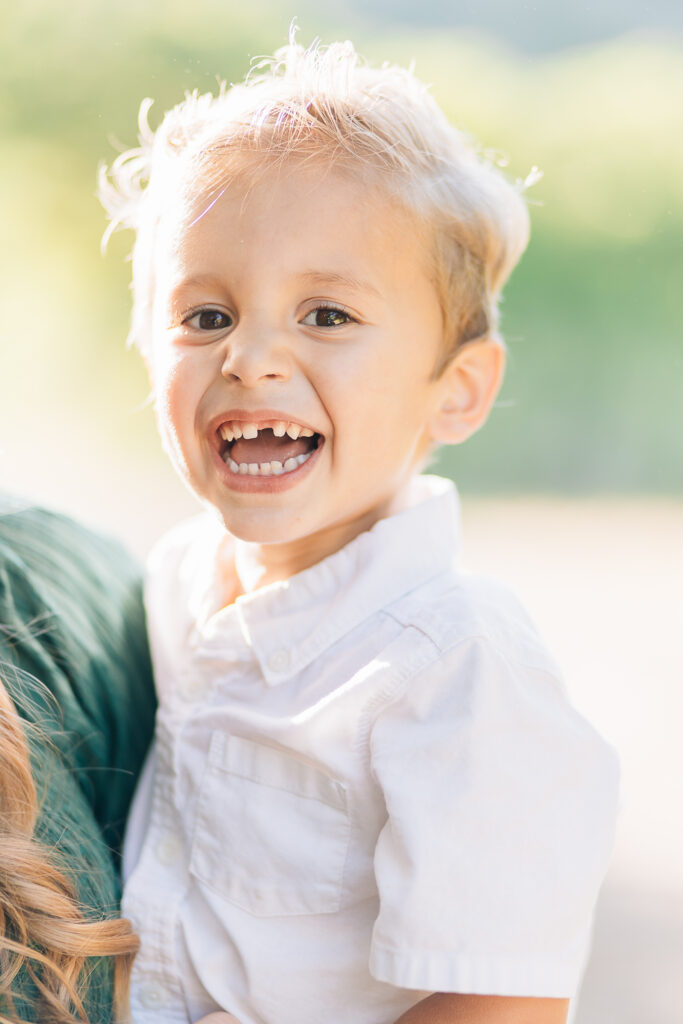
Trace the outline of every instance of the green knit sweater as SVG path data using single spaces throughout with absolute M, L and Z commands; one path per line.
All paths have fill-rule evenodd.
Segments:
M 38 836 L 59 852 L 64 868 L 71 874 L 88 917 L 117 916 L 120 893 L 118 870 L 122 831 L 140 767 L 152 735 L 155 702 L 137 566 L 116 543 L 100 537 L 67 518 L 0 496 L 0 675 L 23 720 L 30 724 L 26 730 L 40 806 Z M 108 960 L 94 960 L 84 1001 L 92 1024 L 108 1024 L 112 1019 L 112 969 Z M 26 974 L 20 977 L 21 1000 L 14 1010 L 30 1021 L 41 1021 L 40 1009 L 30 1004 L 36 995 Z

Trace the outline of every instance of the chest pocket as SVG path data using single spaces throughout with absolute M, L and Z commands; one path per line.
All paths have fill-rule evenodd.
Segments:
M 222 897 L 257 916 L 331 913 L 338 910 L 350 830 L 345 789 L 339 782 L 282 751 L 219 732 L 213 733 L 199 800 L 197 820 L 190 861 L 190 872 Z

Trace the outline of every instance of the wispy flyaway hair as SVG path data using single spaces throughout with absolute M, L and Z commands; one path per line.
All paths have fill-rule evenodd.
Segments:
M 349 42 L 303 48 L 290 39 L 290 44 L 254 65 L 243 84 L 222 87 L 217 95 L 193 93 L 168 113 L 155 133 L 147 121 L 151 100 L 141 105 L 139 146 L 119 156 L 110 169 L 100 171 L 100 197 L 112 221 L 104 240 L 118 227 L 134 228 L 137 236 L 133 254 L 133 315 L 130 339 L 144 351 L 147 346 L 154 285 L 154 238 L 160 218 L 171 208 L 176 216 L 197 216 L 229 188 L 235 178 L 252 183 L 278 166 L 296 165 L 297 161 L 313 162 L 357 181 L 359 190 L 378 189 L 412 215 L 420 236 L 429 239 L 432 272 L 444 315 L 444 363 L 460 346 L 475 339 L 497 335 L 499 293 L 528 241 L 528 212 L 521 194 L 525 184 L 511 184 L 496 167 L 480 156 L 464 134 L 450 124 L 425 87 L 409 70 L 386 65 L 376 69 L 366 66 Z

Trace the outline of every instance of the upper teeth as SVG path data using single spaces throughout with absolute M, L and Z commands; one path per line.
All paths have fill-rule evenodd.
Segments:
M 230 421 L 222 424 L 220 428 L 220 434 L 223 440 L 230 442 L 238 438 L 252 439 L 256 438 L 260 430 L 271 429 L 276 437 L 281 437 L 287 434 L 292 440 L 301 437 L 311 437 L 315 434 L 313 430 L 293 422 L 275 421 L 265 424 L 259 424 L 252 422 Z

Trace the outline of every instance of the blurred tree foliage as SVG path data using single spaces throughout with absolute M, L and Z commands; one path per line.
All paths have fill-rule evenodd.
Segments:
M 544 170 L 544 179 L 531 191 L 532 243 L 505 295 L 503 328 L 509 345 L 509 373 L 499 404 L 486 430 L 462 448 L 444 453 L 441 466 L 469 489 L 488 492 L 522 490 L 589 492 L 683 492 L 683 244 L 683 45 L 662 38 L 629 36 L 607 43 L 533 58 L 516 54 L 491 38 L 385 24 L 382 31 L 355 10 L 305 15 L 300 38 L 350 36 L 371 61 L 414 62 L 447 113 L 488 148 L 510 156 L 510 175 L 523 178 L 534 163 Z M 101 403 L 94 381 L 119 390 L 122 402 L 134 405 L 145 391 L 136 361 L 120 357 L 128 316 L 124 255 L 132 240 L 115 239 L 105 263 L 97 257 L 103 218 L 94 197 L 96 164 L 135 142 L 137 108 L 143 96 L 154 96 L 157 118 L 188 89 L 212 90 L 218 78 L 241 79 L 254 55 L 270 52 L 285 40 L 290 14 L 279 0 L 230 5 L 218 0 L 167 1 L 163 8 L 138 0 L 76 0 L 58 6 L 46 0 L 4 6 L 0 19 L 0 222 L 2 226 L 2 402 L 21 410 L 27 401 L 23 381 L 41 401 L 59 394 L 93 417 Z M 151 444 L 151 430 L 142 440 L 132 435 L 117 440 L 136 450 Z

